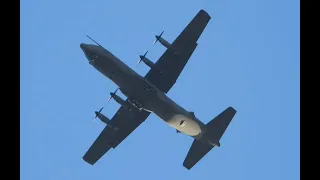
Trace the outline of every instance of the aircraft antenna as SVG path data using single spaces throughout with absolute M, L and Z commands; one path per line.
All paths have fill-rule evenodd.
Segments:
M 88 35 L 86 35 L 87 37 L 99 46 L 102 47 L 99 43 L 94 40 Z

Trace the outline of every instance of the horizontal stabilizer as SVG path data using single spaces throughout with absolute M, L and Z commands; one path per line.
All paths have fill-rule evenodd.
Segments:
M 236 112 L 236 110 L 231 107 L 229 107 L 208 123 L 206 126 L 207 131 L 204 136 L 203 139 L 197 140 L 195 139 L 192 144 L 190 149 L 184 161 L 183 166 L 187 168 L 188 169 L 190 169 L 208 153 L 214 146 L 213 144 L 219 144 L 218 146 L 221 146 L 220 145 L 219 141 L 221 138 L 226 129 L 233 118 Z M 211 143 L 208 142 L 210 141 Z
M 184 161 L 183 166 L 188 169 L 190 170 L 193 166 L 209 152 L 214 146 L 213 146 L 210 144 L 195 139 L 192 144 L 190 149 Z
M 236 111 L 234 108 L 230 107 L 229 107 L 221 113 L 213 119 L 213 120 L 206 124 L 207 131 L 206 135 L 205 135 L 207 139 L 214 141 L 219 141 L 222 136 L 236 113 Z

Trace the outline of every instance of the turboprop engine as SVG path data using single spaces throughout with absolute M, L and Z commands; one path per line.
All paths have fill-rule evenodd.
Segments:
M 171 46 L 171 44 L 169 42 L 162 38 L 162 34 L 165 32 L 163 31 L 159 34 L 161 35 L 155 35 L 156 39 L 153 44 L 154 44 L 159 41 L 161 44 L 167 48 L 170 48 Z
M 103 106 L 99 111 L 95 111 L 95 115 L 97 116 L 94 117 L 94 121 L 97 117 L 109 127 L 115 130 L 119 130 L 118 129 L 115 125 L 114 126 L 111 120 L 101 113 L 101 112 L 103 108 Z

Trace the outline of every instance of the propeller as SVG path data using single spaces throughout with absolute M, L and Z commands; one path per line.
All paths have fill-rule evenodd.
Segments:
M 101 110 L 102 111 L 104 107 L 102 107 L 102 109 L 101 107 L 99 111 L 95 111 L 95 115 L 96 115 L 93 120 L 94 121 L 98 116 L 100 112 L 101 114 Z
M 160 34 L 161 35 L 156 35 L 156 37 L 155 35 L 156 39 L 153 43 L 154 44 L 159 41 L 159 40 L 164 32 L 163 30 Z
M 109 97 L 108 102 L 112 99 L 117 92 L 119 88 L 118 88 L 114 91 L 116 92 L 110 93 L 110 99 Z
M 141 60 L 142 62 L 145 58 L 148 52 L 147 50 L 144 55 L 140 55 L 140 57 L 139 55 L 140 59 L 137 64 L 137 65 L 141 63 Z

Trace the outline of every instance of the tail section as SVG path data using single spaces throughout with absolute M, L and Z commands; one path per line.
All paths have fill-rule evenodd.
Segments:
M 205 135 L 206 138 L 210 141 L 214 143 L 215 142 L 219 142 L 219 141 L 236 113 L 236 110 L 231 107 L 229 107 L 221 113 L 208 123 L 206 125 L 207 131 Z
M 188 169 L 190 169 L 200 160 L 215 146 L 220 146 L 220 142 L 219 142 L 226 129 L 236 113 L 236 110 L 231 107 L 229 107 L 221 113 L 216 117 L 208 123 L 206 125 L 207 131 L 203 138 L 199 140 L 194 140 L 188 153 L 184 161 L 183 165 Z

